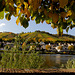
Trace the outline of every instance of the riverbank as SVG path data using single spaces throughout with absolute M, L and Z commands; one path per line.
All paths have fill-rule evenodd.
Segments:
M 38 52 L 40 54 L 64 54 L 75 55 L 75 51 L 67 51 L 66 53 L 66 51 L 54 52 L 48 52 L 50 51 L 46 52 L 48 51 L 44 52 L 40 51 L 35 51 Z M 22 53 L 23 51 L 12 51 L 8 50 L 10 51 L 6 50 L 0 50 L 0 53 L 8 52 L 9 53 L 13 53 L 11 52 L 16 53 Z M 25 54 L 29 51 L 24 51 Z M 29 53 L 31 53 L 30 51 Z
M 75 73 L 75 69 L 2 69 L 1 67 L 0 72 L 1 73 Z

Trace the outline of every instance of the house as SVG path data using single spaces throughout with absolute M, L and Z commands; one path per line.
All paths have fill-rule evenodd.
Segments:
M 51 45 L 50 42 L 49 45 Z
M 42 49 L 46 50 L 46 45 L 42 45 L 41 48 Z
M 68 47 L 72 45 L 68 43 L 67 42 L 68 46 Z
M 59 52 L 62 50 L 63 50 L 63 46 L 61 45 L 54 48 Z
M 41 45 L 45 45 L 45 43 L 41 41 L 39 44 Z

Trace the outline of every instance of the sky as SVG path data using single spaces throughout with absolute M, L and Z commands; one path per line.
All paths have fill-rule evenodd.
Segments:
M 4 32 L 2 31 L 7 32 L 19 33 L 24 32 L 33 32 L 37 30 L 48 32 L 52 34 L 57 34 L 56 28 L 54 29 L 52 28 L 50 24 L 46 24 L 46 23 L 45 21 L 42 25 L 42 23 L 38 24 L 35 23 L 35 21 L 30 21 L 29 23 L 29 27 L 25 29 L 22 25 L 21 27 L 19 23 L 19 25 L 16 24 L 16 19 L 18 19 L 12 16 L 10 21 L 8 21 L 4 18 L 3 20 L 0 20 L 0 32 Z M 73 30 L 70 29 L 68 33 L 67 33 L 65 29 L 63 32 L 65 34 L 67 34 L 74 35 L 75 37 L 75 28 L 71 29 Z

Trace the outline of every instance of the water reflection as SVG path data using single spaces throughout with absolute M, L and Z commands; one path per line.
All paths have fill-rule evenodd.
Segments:
M 58 64 L 60 64 L 60 58 L 61 58 L 60 54 L 58 55 L 57 53 L 56 57 L 56 61 L 54 61 Z
M 60 68 L 61 65 L 66 63 L 68 59 L 72 59 L 75 58 L 75 55 L 67 55 L 55 54 L 41 54 L 44 58 L 45 59 L 45 63 L 44 67 L 49 68 Z

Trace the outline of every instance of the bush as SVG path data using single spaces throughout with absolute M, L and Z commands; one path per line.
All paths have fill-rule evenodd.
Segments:
M 6 51 L 2 54 L 1 65 L 3 68 L 17 68 L 21 69 L 30 68 L 35 68 L 33 69 L 37 68 L 41 68 L 44 63 L 44 61 L 43 57 L 40 56 L 39 57 L 38 52 L 36 54 L 34 51 L 30 53 L 32 54 L 29 54 L 30 51 L 29 51 L 25 54 L 24 55 L 24 51 L 23 49 L 21 54 L 19 51 L 19 48 L 22 46 L 20 45 L 21 43 L 20 39 L 19 41 L 20 37 L 17 37 L 14 44 L 15 47 L 14 47 L 10 49 L 11 53 L 9 53 Z M 18 53 L 14 53 L 14 51 L 18 51 Z M 35 45 L 33 45 L 33 48 L 35 48 Z M 24 46 L 27 46 L 25 44 L 24 42 Z M 27 42 L 27 41 L 28 40 L 24 41 Z
M 62 64 L 62 68 L 64 68 L 71 69 L 69 68 L 74 69 L 75 67 L 75 59 L 71 59 L 70 61 L 70 58 L 67 62 L 67 64 L 63 65 L 65 64 Z
M 4 52 L 6 53 L 2 54 L 2 58 L 1 62 L 2 64 L 0 65 L 4 68 L 14 68 L 23 69 L 28 68 L 29 69 L 33 68 L 34 69 L 38 68 L 42 68 L 42 66 L 44 63 L 44 59 L 40 56 L 37 55 L 39 54 L 34 52 L 30 54 L 26 54 L 28 55 L 21 53 L 23 54 L 15 53 L 10 53 Z M 7 57 L 7 58 L 6 59 L 6 57 Z
M 9 45 L 7 45 L 3 48 L 6 50 L 10 50 L 11 48 L 11 46 Z

